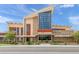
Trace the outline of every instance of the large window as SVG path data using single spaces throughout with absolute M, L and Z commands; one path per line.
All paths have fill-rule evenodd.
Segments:
M 39 40 L 51 40 L 51 35 L 39 35 Z
M 51 27 L 51 11 L 47 11 L 49 12 L 45 12 L 39 13 L 39 29 L 50 29 Z

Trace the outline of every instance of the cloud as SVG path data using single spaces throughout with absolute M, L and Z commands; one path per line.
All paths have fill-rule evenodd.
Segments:
M 28 9 L 27 5 L 21 4 L 20 4 L 16 5 L 16 6 L 18 10 L 23 12 L 26 13 L 32 13 L 32 11 Z
M 79 30 L 79 16 L 70 16 L 69 19 L 69 21 L 71 25 L 73 30 Z
M 69 20 L 71 24 L 75 25 L 79 25 L 79 16 L 72 16 L 68 18 L 70 19 Z
M 16 5 L 11 6 L 13 5 L 5 5 L 1 6 L 0 4 L 0 15 L 5 16 L 3 15 L 10 17 L 10 18 L 15 16 L 16 17 L 21 17 L 22 16 L 22 12 L 20 11 L 19 10 Z M 19 8 L 20 8 L 20 7 L 19 6 Z
M 15 4 L 13 5 L 0 5 L 0 15 L 5 15 L 11 18 L 12 16 L 12 18 L 16 17 L 20 18 L 21 16 L 21 18 L 26 15 L 33 12 L 33 11 L 29 9 L 27 5 L 23 4 Z
M 34 12 L 37 12 L 37 10 L 33 8 L 30 9 Z
M 76 5 L 72 4 L 63 4 L 65 5 L 60 5 L 60 8 L 65 8 L 74 7 Z
M 59 15 L 63 15 L 63 12 L 59 12 Z
M 1 16 L 0 17 L 0 23 L 5 23 L 10 21 L 14 21 L 12 19 Z

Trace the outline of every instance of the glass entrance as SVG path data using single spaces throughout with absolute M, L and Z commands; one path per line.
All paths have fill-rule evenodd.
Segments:
M 51 35 L 39 35 L 39 40 L 51 40 Z
M 51 39 L 51 35 L 39 35 L 39 39 L 40 43 L 49 43 L 49 42 Z

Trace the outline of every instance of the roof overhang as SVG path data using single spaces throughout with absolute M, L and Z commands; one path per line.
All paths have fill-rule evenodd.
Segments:
M 72 35 L 54 35 L 54 37 L 72 37 Z

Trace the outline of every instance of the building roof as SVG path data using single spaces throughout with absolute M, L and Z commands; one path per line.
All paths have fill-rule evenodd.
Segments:
M 52 27 L 65 27 L 70 28 L 72 26 L 60 25 L 54 24 L 56 25 L 52 25 Z
M 52 28 L 52 30 L 64 30 L 66 29 L 56 28 Z
M 8 23 L 8 27 L 23 27 L 23 24 L 21 23 L 9 22 Z
M 72 37 L 72 35 L 55 35 L 55 37 Z
M 53 6 L 49 6 L 47 7 L 46 7 L 42 9 L 39 10 L 38 13 L 44 12 L 48 11 L 53 10 Z
M 6 22 L 9 24 L 15 24 L 24 25 L 22 23 L 12 22 Z
M 38 13 L 49 11 L 53 9 L 53 7 L 51 6 L 47 6 L 49 7 L 46 7 L 37 11 L 38 12 L 32 13 L 24 17 L 25 18 L 30 18 L 38 16 Z
M 4 33 L 0 32 L 0 35 L 5 35 L 7 33 Z
M 23 18 L 31 18 L 39 16 L 36 14 L 38 13 L 32 13 L 28 15 Z

